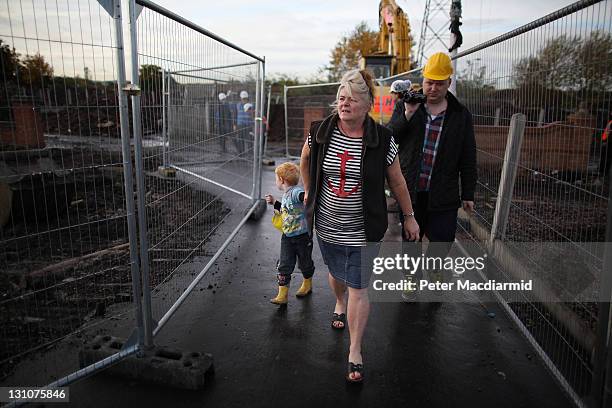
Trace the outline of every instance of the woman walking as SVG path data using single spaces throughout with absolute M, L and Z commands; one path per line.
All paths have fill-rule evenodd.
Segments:
M 385 177 L 394 194 L 407 221 L 404 225 L 404 234 L 412 240 L 419 236 L 419 228 L 415 220 L 409 195 L 397 156 L 398 149 L 390 130 L 376 123 L 368 114 L 374 101 L 372 76 L 366 70 L 351 70 L 344 75 L 339 86 L 333 113 L 322 121 L 311 124 L 309 137 L 302 150 L 300 167 L 304 182 L 307 219 L 311 235 L 314 227 L 323 259 L 329 270 L 328 280 L 336 299 L 335 308 L 332 317 L 332 329 L 343 330 L 348 321 L 350 340 L 348 372 L 346 379 L 351 382 L 361 382 L 364 377 L 361 344 L 369 313 L 369 302 L 367 289 L 372 271 L 371 259 L 375 254 L 387 228 L 387 212 L 385 192 Z

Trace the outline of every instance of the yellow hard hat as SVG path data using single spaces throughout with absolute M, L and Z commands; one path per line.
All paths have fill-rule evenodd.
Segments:
M 450 57 L 444 53 L 440 52 L 432 55 L 428 60 L 423 70 L 423 77 L 433 80 L 445 80 L 449 78 L 452 74 L 453 70 Z

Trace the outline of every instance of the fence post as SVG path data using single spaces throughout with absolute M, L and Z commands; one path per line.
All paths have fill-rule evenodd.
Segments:
M 166 117 L 167 113 L 167 104 L 166 99 L 167 95 L 166 80 L 167 71 L 164 69 L 162 69 L 162 146 L 163 158 L 162 156 L 163 163 L 163 167 L 166 168 L 168 167 L 168 162 L 167 157 L 168 153 L 167 138 L 167 121 Z
M 606 376 L 603 393 L 601 408 L 612 405 L 612 316 L 611 312 L 612 302 L 612 278 L 609 273 L 604 274 L 606 281 L 601 286 L 606 289 L 607 296 L 605 303 L 608 309 L 606 322 L 607 342 L 607 346 L 605 349 L 607 353 Z M 606 243 L 604 259 L 603 271 L 608 271 L 612 270 L 612 205 L 609 200 L 607 217 L 608 219 L 608 227 L 606 237 Z M 612 188 L 612 178 L 610 178 L 610 184 Z
M 546 116 L 546 110 L 545 108 L 541 108 L 539 112 L 537 125 L 538 127 L 542 127 L 544 124 Z
M 138 219 L 140 246 L 140 253 L 142 280 L 144 337 L 144 347 L 149 348 L 153 346 L 153 336 L 151 304 L 151 297 L 149 279 L 149 249 L 147 231 L 145 196 L 142 139 L 141 107 L 140 100 L 138 51 L 137 42 L 137 29 L 136 24 L 138 16 L 136 8 L 135 0 L 129 0 L 129 29 L 131 44 L 131 60 L 132 86 L 130 90 L 132 101 L 134 142 L 136 177 L 138 209 Z
M 268 87 L 267 98 L 266 102 L 267 106 L 266 111 L 266 120 L 267 126 L 265 127 L 269 128 L 270 120 L 270 116 L 271 94 L 272 87 L 271 83 Z M 265 131 L 264 134 L 265 136 L 263 144 L 262 159 L 267 156 L 268 133 L 268 131 Z M 264 66 L 264 73 L 265 71 L 265 64 Z M 264 74 L 264 80 L 265 78 L 265 72 Z
M 518 164 L 519 156 L 526 123 L 526 118 L 524 114 L 518 113 L 513 115 L 511 119 L 509 132 L 505 151 L 505 155 L 501 174 L 495 211 L 491 230 L 490 241 L 491 245 L 496 238 L 503 238 L 506 230 L 510 207 Z
M 170 140 L 173 130 L 171 125 L 173 123 L 171 119 L 172 117 L 172 91 L 171 87 L 172 83 L 171 81 L 172 75 L 170 71 L 166 71 L 166 81 L 167 79 L 166 88 L 167 95 L 166 110 L 166 135 L 167 151 L 166 149 L 167 156 L 168 166 L 172 166 L 172 152 Z
M 383 97 L 382 99 L 383 93 L 383 81 L 382 83 L 383 78 L 381 76 L 378 81 L 379 85 L 379 93 L 378 91 L 379 97 L 379 122 L 382 126 L 383 124 Z
M 139 346 L 142 346 L 144 339 L 144 329 L 142 312 L 141 283 L 136 222 L 136 216 L 134 198 L 133 173 L 131 155 L 128 104 L 127 96 L 123 89 L 126 84 L 125 62 L 121 10 L 121 0 L 115 0 L 113 6 L 114 29 L 117 43 L 116 49 L 117 79 L 117 93 L 119 108 L 119 115 L 121 138 L 124 183 L 130 256 L 130 266 L 136 318 Z
M 609 271 L 612 270 L 612 201 L 608 196 L 606 236 L 604 246 L 600 292 L 598 302 L 599 309 L 596 334 L 595 349 L 593 360 L 594 364 L 591 391 L 591 407 L 596 408 L 603 408 L 609 406 L 612 402 L 612 317 L 611 313 L 612 295 L 612 277 Z M 612 168 L 609 175 L 610 183 L 610 191 L 612 191 Z
M 497 107 L 495 111 L 494 122 L 494 126 L 499 126 L 500 122 L 501 108 Z
M 257 187 L 256 198 L 259 199 L 262 197 L 261 189 L 262 191 L 262 170 L 263 160 L 265 149 L 265 141 L 266 141 L 264 129 L 264 105 L 265 97 L 264 99 L 265 91 L 265 56 L 264 61 L 260 62 L 261 68 L 260 95 L 260 103 L 261 107 L 260 110 L 259 133 L 257 169 L 257 173 L 258 177 L 257 182 Z M 268 104 L 269 107 L 269 101 Z
M 257 63 L 257 76 L 255 93 L 256 97 L 255 105 L 256 107 L 255 118 L 253 126 L 254 139 L 253 142 L 253 183 L 252 192 L 251 196 L 254 203 L 259 198 L 258 191 L 259 180 L 258 177 L 258 166 L 260 163 L 259 157 L 260 143 L 260 125 L 262 121 L 261 117 L 263 113 L 261 99 L 261 88 L 260 84 L 261 80 L 261 63 Z
M 287 95 L 287 85 L 284 85 L 283 97 L 284 103 L 284 108 L 285 130 L 285 136 L 286 154 L 287 159 L 289 156 L 289 145 L 288 141 L 289 137 L 288 116 Z

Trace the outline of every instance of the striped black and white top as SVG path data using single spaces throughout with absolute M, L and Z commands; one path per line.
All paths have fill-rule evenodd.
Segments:
M 348 246 L 365 246 L 367 242 L 366 238 L 362 206 L 361 165 L 361 159 L 363 146 L 361 138 L 352 138 L 345 135 L 336 127 L 333 132 L 323 163 L 323 177 L 321 189 L 319 193 L 317 209 L 315 215 L 314 227 L 319 237 L 326 242 Z M 386 166 L 391 166 L 398 152 L 398 147 L 394 139 L 392 139 L 387 154 Z M 309 134 L 308 143 L 311 147 L 311 138 Z

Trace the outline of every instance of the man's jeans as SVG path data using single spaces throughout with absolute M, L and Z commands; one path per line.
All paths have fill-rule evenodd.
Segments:
M 403 240 L 406 244 L 403 252 L 412 257 L 420 257 L 422 252 L 422 247 L 421 242 L 423 237 L 427 235 L 428 241 L 437 243 L 434 249 L 428 249 L 426 256 L 431 257 L 439 257 L 443 258 L 447 256 L 453 244 L 455 236 L 457 220 L 457 209 L 442 211 L 427 211 L 429 192 L 418 192 L 416 202 L 414 207 L 415 219 L 419 226 L 420 230 L 420 238 L 419 242 L 408 244 L 408 240 L 402 235 Z M 418 281 L 423 278 L 423 272 L 419 269 L 416 273 L 415 279 Z M 400 220 L 403 226 L 404 221 L 403 214 L 400 213 Z

